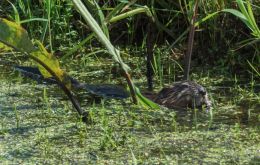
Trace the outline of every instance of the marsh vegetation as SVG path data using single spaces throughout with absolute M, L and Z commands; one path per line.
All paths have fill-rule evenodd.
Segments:
M 66 1 L 59 0 L 33 1 L 0 1 L 0 4 L 0 110 L 0 164 L 7 164 L 199 164 L 260 164 L 260 79 L 259 74 L 260 54 L 260 31 L 258 27 L 260 11 L 259 1 L 206 1 L 183 1 L 173 2 L 169 0 L 135 1 L 106 1 L 84 0 L 82 5 L 80 0 Z M 161 107 L 144 97 L 141 93 L 158 92 L 162 88 L 182 80 L 184 76 L 185 54 L 189 48 L 189 43 L 193 45 L 189 78 L 206 88 L 212 104 L 210 111 L 203 109 L 173 109 Z M 98 96 L 86 90 L 75 91 L 70 87 L 73 82 L 69 82 L 68 75 L 86 84 L 112 84 L 120 86 L 128 91 L 131 97 L 124 99 L 116 99 Z M 24 77 L 19 71 L 15 70 L 15 66 L 37 66 L 45 77 L 53 76 L 57 84 L 38 82 L 28 77 Z M 197 15 L 194 25 L 194 43 L 188 42 L 191 21 L 194 15 L 194 5 L 198 2 Z M 28 36 L 19 41 L 12 39 L 22 39 L 18 35 L 20 25 L 28 32 Z M 2 27 L 8 27 L 14 31 L 9 33 Z M 5 20 L 17 23 L 15 26 Z M 20 44 L 21 41 L 25 41 L 27 45 Z M 89 119 L 82 121 L 82 116 Z M 89 12 L 84 11 L 83 4 Z

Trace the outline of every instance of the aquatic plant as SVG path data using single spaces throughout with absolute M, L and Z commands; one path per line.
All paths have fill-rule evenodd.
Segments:
M 75 108 L 82 117 L 86 120 L 87 116 L 83 116 L 84 114 L 83 110 L 81 109 L 80 105 L 77 100 L 74 96 L 70 89 L 71 83 L 69 80 L 68 75 L 61 69 L 59 65 L 59 61 L 50 53 L 49 54 L 40 41 L 35 41 L 35 44 L 39 47 L 35 47 L 29 38 L 27 33 L 25 29 L 24 29 L 18 24 L 9 21 L 5 19 L 0 18 L 0 48 L 6 51 L 10 50 L 14 50 L 20 52 L 24 54 L 35 61 L 38 65 L 41 73 L 46 77 L 52 77 L 56 80 L 58 84 L 68 97 L 71 101 Z

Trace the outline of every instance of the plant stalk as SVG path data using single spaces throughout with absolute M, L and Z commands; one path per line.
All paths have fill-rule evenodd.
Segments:
M 58 84 L 61 88 L 71 101 L 73 105 L 82 119 L 82 121 L 86 123 L 87 121 L 87 116 L 88 114 L 82 110 L 80 105 L 78 101 L 74 96 L 72 92 L 67 88 L 65 84 L 60 81 L 60 80 L 52 70 L 43 62 L 39 60 L 33 56 L 28 53 L 26 54 L 29 54 L 30 58 L 32 59 L 41 65 L 54 77 Z
M 189 80 L 189 74 L 190 70 L 191 58 L 193 46 L 194 39 L 195 27 L 195 23 L 197 15 L 198 3 L 199 0 L 196 0 L 195 3 L 193 11 L 194 11 L 193 14 L 191 21 L 190 28 L 188 43 L 188 46 L 187 51 L 185 57 L 185 63 L 184 76 L 184 80 Z
M 76 8 L 83 17 L 92 31 L 96 34 L 97 39 L 106 47 L 109 53 L 110 54 L 112 55 L 115 61 L 119 63 L 119 64 L 122 68 L 124 72 L 124 77 L 125 77 L 127 82 L 130 89 L 131 94 L 133 102 L 136 104 L 138 103 L 137 100 L 135 91 L 135 87 L 130 77 L 130 74 L 128 73 L 129 67 L 124 63 L 123 62 L 120 56 L 120 52 L 113 46 L 102 30 L 98 24 L 89 12 L 81 0 L 73 0 L 73 3 Z

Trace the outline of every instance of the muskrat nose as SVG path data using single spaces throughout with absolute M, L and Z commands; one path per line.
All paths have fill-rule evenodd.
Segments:
M 204 87 L 200 87 L 198 90 L 200 94 L 205 95 L 207 94 L 205 93 L 207 93 L 205 88 Z

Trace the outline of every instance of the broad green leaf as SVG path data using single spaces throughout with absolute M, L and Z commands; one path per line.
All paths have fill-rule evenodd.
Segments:
M 31 55 L 35 57 L 39 60 L 41 61 L 55 72 L 60 79 L 61 81 L 62 79 L 63 71 L 60 69 L 59 62 L 56 57 L 49 53 L 44 47 L 40 41 L 36 41 L 35 43 L 36 43 L 39 49 L 33 52 L 31 52 Z M 39 64 L 39 68 L 44 77 L 48 78 L 53 76 L 47 71 L 40 65 Z
M 35 43 L 37 44 L 39 49 L 29 54 L 33 57 L 34 61 L 36 59 L 37 62 L 39 62 L 38 65 L 40 71 L 44 77 L 49 78 L 47 77 L 52 77 L 54 76 L 59 79 L 59 81 L 63 83 L 70 89 L 71 85 L 69 76 L 61 69 L 59 63 L 58 59 L 46 50 L 40 41 L 36 41 Z M 46 71 L 46 66 L 49 69 L 47 70 Z M 44 67 L 42 66 L 45 65 Z M 51 71 L 52 73 L 49 72 Z
M 5 19 L 0 19 L 0 50 L 5 50 L 3 51 L 10 50 L 10 48 L 12 48 L 18 51 L 23 52 L 29 55 L 33 60 L 37 62 L 40 70 L 44 77 L 48 78 L 53 76 L 57 78 L 62 82 L 68 87 L 70 87 L 69 77 L 66 75 L 64 71 L 62 71 L 59 65 L 59 61 L 51 54 L 47 52 L 47 51 L 41 43 L 41 42 L 37 41 L 35 42 L 38 47 L 38 49 L 34 47 L 31 41 L 28 36 L 27 31 L 24 29 L 19 25 L 13 22 L 9 21 Z
M 5 19 L 0 18 L 0 42 L 4 43 L 6 45 L 15 49 L 16 50 L 23 52 L 27 52 L 29 53 L 35 50 L 31 41 L 28 36 L 28 35 L 27 31 L 17 24 L 13 22 L 9 21 Z
M 46 77 L 48 77 L 53 76 L 58 82 L 60 86 L 70 99 L 78 112 L 82 116 L 83 112 L 78 102 L 74 97 L 70 90 L 71 84 L 71 79 L 65 72 L 60 69 L 58 60 L 51 54 L 47 52 L 47 51 L 42 44 L 38 41 L 36 41 L 37 46 L 38 44 L 38 49 L 34 48 L 34 47 L 28 36 L 27 32 L 22 27 L 15 23 L 7 20 L 5 19 L 1 19 L 0 17 L 0 49 L 2 46 L 5 50 L 6 47 L 10 47 L 27 55 L 32 59 L 38 63 L 39 65 L 40 72 Z

